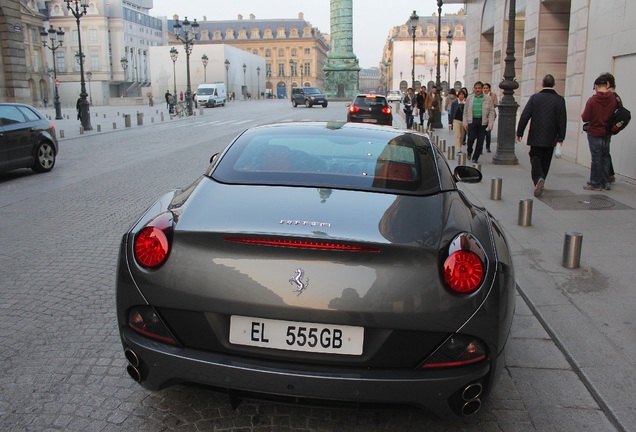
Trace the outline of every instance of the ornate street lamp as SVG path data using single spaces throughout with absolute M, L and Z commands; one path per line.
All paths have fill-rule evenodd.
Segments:
M 412 31 L 412 84 L 412 88 L 415 88 L 415 51 L 416 31 L 419 21 L 419 17 L 414 9 L 414 11 L 410 17 L 410 23 Z
M 509 0 L 509 11 L 508 34 L 506 53 L 504 75 L 504 80 L 498 85 L 502 89 L 504 95 L 498 106 L 499 115 L 498 118 L 498 137 L 497 150 L 493 158 L 493 164 L 512 165 L 517 165 L 518 161 L 515 154 L 515 148 L 516 130 L 515 132 L 517 110 L 519 106 L 514 99 L 514 90 L 518 88 L 519 84 L 515 79 L 515 31 L 516 9 L 516 0 Z
M 53 55 L 53 68 L 55 89 L 54 96 L 54 106 L 56 115 L 54 119 L 58 120 L 63 119 L 61 111 L 61 103 L 59 98 L 58 87 L 59 84 L 57 80 L 56 69 L 56 56 L 55 51 L 59 48 L 63 46 L 64 33 L 60 27 L 57 31 L 51 25 L 47 32 L 43 26 L 40 33 L 43 45 L 45 47 L 52 51 Z M 50 44 L 46 42 L 48 37 Z
M 81 82 L 79 106 L 80 121 L 84 130 L 87 131 L 93 129 L 90 121 L 90 106 L 87 97 L 86 87 L 84 75 L 84 69 L 83 62 L 80 62 L 80 74 Z M 89 0 L 65 0 L 68 9 L 76 19 L 78 34 L 79 58 L 83 58 L 81 36 L 80 20 L 82 16 L 86 15 L 89 4 Z
M 176 95 L 177 91 L 176 84 L 176 62 L 178 58 L 178 50 L 174 47 L 173 46 L 170 50 L 170 56 L 173 63 L 173 77 L 174 91 L 174 95 L 175 101 L 177 96 Z
M 124 72 L 124 95 L 122 96 L 126 97 L 127 95 L 127 73 L 128 61 L 126 57 L 122 57 L 120 60 L 120 63 Z
M 258 66 L 256 70 L 257 72 L 257 99 L 260 99 L 260 76 L 261 68 L 259 67 Z
M 246 98 L 246 92 L 247 94 L 246 85 L 246 71 L 247 67 L 245 63 L 243 63 L 242 67 L 244 74 L 244 78 L 243 87 L 242 91 L 244 99 Z
M 186 73 L 187 77 L 186 94 L 186 107 L 187 115 L 193 115 L 192 104 L 192 97 L 190 73 L 190 56 L 192 52 L 193 46 L 197 39 L 199 32 L 199 25 L 195 19 L 191 24 L 186 16 L 182 23 L 179 23 L 179 20 L 175 20 L 175 23 L 173 27 L 173 31 L 176 38 L 184 44 L 186 55 Z
M 448 61 L 450 64 L 451 54 L 451 48 L 453 40 L 453 35 L 449 32 L 446 37 L 447 42 L 448 46 Z M 448 76 L 448 80 L 449 86 L 450 88 L 450 81 L 451 83 L 450 76 L 450 71 L 449 69 Z
M 206 71 L 209 59 L 207 55 L 205 54 L 203 54 L 201 58 L 203 66 L 204 66 L 204 84 L 207 80 L 207 78 Z
M 440 69 L 441 65 L 441 17 L 443 2 L 443 0 L 437 0 L 438 10 L 438 16 L 437 39 L 437 54 L 436 77 L 435 86 L 437 87 L 437 91 L 440 92 L 441 78 L 441 73 Z M 439 129 L 443 128 L 443 125 L 441 121 L 441 110 L 433 110 L 432 128 Z
M 230 61 L 226 59 L 224 63 L 225 64 L 226 74 L 226 85 L 227 91 L 229 94 L 229 75 Z
M 89 85 L 89 102 L 91 106 L 92 104 L 92 96 L 91 83 L 92 73 L 93 72 L 89 71 L 85 73 L 88 79 Z
M 457 57 L 454 59 L 455 73 L 455 81 L 457 81 L 457 71 L 458 63 L 459 61 Z

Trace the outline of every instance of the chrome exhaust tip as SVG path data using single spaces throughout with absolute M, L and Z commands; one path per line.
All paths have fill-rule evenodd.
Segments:
M 126 369 L 127 372 L 132 379 L 139 383 L 141 382 L 141 374 L 139 370 L 135 367 L 129 364 Z
M 463 389 L 462 394 L 462 399 L 467 402 L 469 402 L 480 397 L 483 390 L 481 383 L 474 383 L 468 385 Z
M 128 362 L 132 367 L 137 368 L 139 367 L 140 363 L 139 359 L 137 355 L 132 349 L 126 347 L 125 352 L 125 356 Z
M 481 407 L 481 402 L 479 398 L 468 401 L 462 407 L 461 412 L 463 416 L 470 416 L 478 412 Z

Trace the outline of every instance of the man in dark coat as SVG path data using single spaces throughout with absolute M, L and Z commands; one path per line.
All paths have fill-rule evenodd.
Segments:
M 566 131 L 567 117 L 565 99 L 554 91 L 555 78 L 549 73 L 542 81 L 543 89 L 531 96 L 522 113 L 517 128 L 517 141 L 521 142 L 527 123 L 531 121 L 527 142 L 530 147 L 531 174 L 534 185 L 534 196 L 538 197 L 542 194 L 545 182 L 550 166 L 555 146 L 564 142 Z

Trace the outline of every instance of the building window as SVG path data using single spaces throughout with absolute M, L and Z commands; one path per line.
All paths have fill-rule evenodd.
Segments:
M 271 77 L 272 73 L 271 63 L 266 63 L 266 75 L 267 77 Z
M 253 49 L 252 52 L 252 54 L 257 55 L 258 55 L 258 49 Z
M 90 29 L 89 32 L 89 40 L 92 42 L 97 42 L 97 30 L 95 29 Z
M 311 55 L 311 49 L 309 48 L 305 48 L 304 51 L 304 53 L 306 56 Z
M 297 57 L 297 50 L 296 48 L 292 48 L 291 51 L 291 56 L 293 57 Z
M 304 68 L 303 73 L 306 77 L 307 76 L 311 75 L 311 67 L 309 62 L 305 62 L 304 64 Z
M 234 30 L 231 28 L 230 28 L 226 30 L 225 40 L 233 40 L 234 38 Z
M 266 28 L 264 32 L 263 38 L 268 39 L 272 39 L 273 37 L 272 29 L 270 28 Z
M 265 57 L 271 57 L 271 48 L 270 50 L 269 48 L 265 50 Z
M 297 67 L 297 63 L 293 62 L 295 63 L 290 63 L 290 71 L 292 76 L 297 76 L 298 74 Z
M 98 71 L 100 67 L 99 60 L 99 51 L 95 50 L 91 50 L 91 60 L 90 58 L 91 65 L 91 70 L 94 71 Z
M 56 67 L 58 71 L 66 71 L 66 69 L 64 51 L 59 51 L 59 50 L 55 53 L 57 57 L 56 62 Z
M 251 31 L 251 39 L 259 39 L 260 37 L 260 30 L 257 28 L 253 28 Z
M 285 64 L 283 63 L 278 63 L 278 76 L 284 76 L 285 74 Z
M 40 51 L 34 51 L 33 54 L 33 62 L 34 60 L 33 66 L 35 71 L 39 71 L 41 67 Z
M 72 41 L 76 43 L 78 42 L 78 32 L 77 30 L 73 30 L 72 33 Z
M 278 57 L 284 57 L 284 51 L 283 49 L 279 49 L 278 52 Z
M 285 28 L 283 27 L 279 27 L 277 30 L 277 38 L 286 38 Z
M 427 29 L 426 37 L 436 37 L 436 27 L 433 25 L 429 25 L 428 24 Z
M 290 31 L 290 37 L 293 38 L 298 38 L 299 35 L 298 30 L 297 28 L 292 28 Z
M 215 30 L 213 34 L 213 40 L 222 40 L 222 34 L 220 30 Z
M 247 39 L 247 32 L 245 28 L 239 30 L 238 39 L 243 40 Z

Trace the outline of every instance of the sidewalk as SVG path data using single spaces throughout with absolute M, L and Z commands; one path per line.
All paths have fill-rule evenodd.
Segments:
M 636 262 L 633 248 L 636 243 L 636 183 L 618 176 L 610 191 L 595 192 L 583 190 L 583 186 L 589 178 L 589 168 L 561 159 L 554 159 L 541 197 L 535 199 L 530 175 L 529 148 L 524 142 L 516 143 L 515 152 L 520 164 L 511 166 L 491 164 L 497 146 L 493 140 L 492 153 L 483 154 L 479 161 L 483 175 L 482 183 L 460 186 L 474 204 L 483 204 L 504 226 L 514 255 L 518 291 L 593 396 L 619 430 L 635 430 L 636 410 L 633 400 L 636 389 L 636 298 L 634 287 Z M 570 269 L 561 266 L 565 232 L 578 232 L 583 235 L 580 268 Z M 533 206 L 531 226 L 518 226 L 519 202 L 531 198 Z M 494 178 L 502 178 L 501 200 L 491 200 L 491 183 Z M 447 128 L 433 132 L 454 147 L 454 133 Z M 404 119 L 398 117 L 396 124 L 404 128 Z M 452 169 L 457 165 L 457 159 L 448 161 Z

